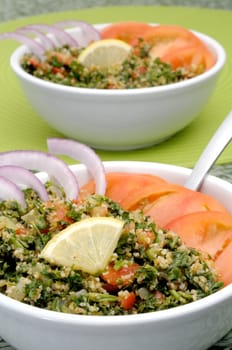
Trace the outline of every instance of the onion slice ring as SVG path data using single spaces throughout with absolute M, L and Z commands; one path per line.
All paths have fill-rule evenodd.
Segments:
M 104 195 L 106 191 L 106 183 L 105 170 L 103 164 L 97 154 L 89 147 L 84 144 L 78 142 L 73 140 L 54 138 L 48 138 L 47 141 L 48 149 L 52 154 L 56 154 L 65 155 L 78 161 L 84 164 L 87 168 L 93 178 L 94 178 L 96 186 L 95 192 L 100 195 Z
M 27 26 L 28 27 L 26 28 L 48 33 L 49 34 L 53 34 L 55 38 L 59 43 L 62 47 L 64 45 L 68 45 L 71 47 L 75 47 L 79 46 L 78 42 L 68 33 L 64 30 L 55 26 L 51 25 L 43 24 L 34 24 Z
M 50 178 L 55 180 L 64 190 L 67 199 L 71 200 L 77 198 L 79 194 L 79 188 L 77 180 L 75 176 L 65 162 L 45 152 L 36 151 L 30 150 L 18 150 L 5 152 L 0 153 L 0 165 L 14 165 L 19 166 L 35 171 L 42 171 L 47 173 Z
M 53 49 L 55 46 L 54 42 L 45 34 L 38 30 L 31 28 L 29 27 L 31 26 L 24 26 L 26 27 L 22 27 L 16 30 L 16 33 L 26 34 L 35 34 L 42 44 L 46 50 Z
M 25 45 L 31 52 L 35 54 L 41 59 L 43 59 L 45 50 L 45 47 L 41 44 L 35 40 L 21 33 L 17 32 L 7 32 L 0 34 L 0 40 L 7 39 L 13 39 Z
M 84 46 L 88 46 L 91 42 L 100 40 L 101 39 L 101 35 L 99 31 L 92 25 L 84 21 L 72 20 L 66 20 L 64 21 L 60 21 L 55 23 L 55 25 L 62 28 L 69 27 L 76 27 L 81 29 L 82 30 L 82 34 L 84 38 Z
M 18 202 L 22 207 L 23 208 L 27 207 L 26 206 L 26 203 L 24 197 L 24 195 L 20 188 L 13 182 L 9 180 L 4 177 L 0 176 L 0 196 L 1 200 L 10 200 Z
M 17 185 L 19 186 L 24 184 L 27 188 L 31 188 L 38 194 L 42 201 L 48 201 L 49 199 L 47 192 L 43 183 L 39 180 L 37 176 L 30 171 L 22 167 L 17 166 L 13 165 L 8 165 L 4 166 L 0 166 L 0 177 L 4 177 L 13 182 Z

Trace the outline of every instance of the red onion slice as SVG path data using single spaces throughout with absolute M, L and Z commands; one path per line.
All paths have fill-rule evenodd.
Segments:
M 90 44 L 91 42 L 96 41 L 101 39 L 101 35 L 99 31 L 92 25 L 84 21 L 72 20 L 68 20 L 64 21 L 60 21 L 55 24 L 56 26 L 64 28 L 67 27 L 76 27 L 81 29 L 82 31 L 83 40 L 81 42 L 82 46 L 86 46 Z
M 106 180 L 104 167 L 100 159 L 96 153 L 89 147 L 83 144 L 73 140 L 54 138 L 48 138 L 47 141 L 48 148 L 50 153 L 56 154 L 65 155 L 70 157 L 82 163 L 86 166 L 89 171 L 91 175 L 95 180 L 96 186 L 96 193 L 99 194 L 104 195 L 106 190 Z
M 26 207 L 26 203 L 24 198 L 24 194 L 23 193 L 17 185 L 11 181 L 1 176 L 0 177 L 0 196 L 1 200 L 11 200 L 16 201 L 24 208 Z
M 27 27 L 22 27 L 16 30 L 16 33 L 29 34 L 35 34 L 40 40 L 40 41 L 45 49 L 48 50 L 54 48 L 55 46 L 52 40 L 46 35 L 35 29 L 31 28 L 29 27 L 31 26 L 25 26 Z
M 46 190 L 45 187 L 39 179 L 30 171 L 22 167 L 21 167 L 13 165 L 6 166 L 8 165 L 4 166 L 0 166 L 0 177 L 4 177 L 18 185 L 24 185 L 28 188 L 31 188 L 37 192 L 42 201 L 48 201 L 49 198 Z
M 45 50 L 45 46 L 44 48 L 43 45 L 31 38 L 23 34 L 16 32 L 6 32 L 1 34 L 0 35 L 0 40 L 7 39 L 9 38 L 18 41 L 28 47 L 29 50 L 35 54 L 41 59 L 43 59 L 44 54 Z
M 31 170 L 42 171 L 47 173 L 49 177 L 55 179 L 56 182 L 63 188 L 67 198 L 71 200 L 77 198 L 79 193 L 79 188 L 77 180 L 73 173 L 69 168 L 64 161 L 55 157 L 50 154 L 44 152 L 27 150 L 18 150 L 5 152 L 0 153 L 0 165 L 14 165 L 23 167 Z
M 68 33 L 62 29 L 55 26 L 44 24 L 35 24 L 27 26 L 27 28 L 32 29 L 38 30 L 39 31 L 48 33 L 53 34 L 55 38 L 61 46 L 68 45 L 71 47 L 75 47 L 79 46 L 78 42 Z

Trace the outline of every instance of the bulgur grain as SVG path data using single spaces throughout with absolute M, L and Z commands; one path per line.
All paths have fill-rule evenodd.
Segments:
M 165 85 L 175 83 L 192 78 L 197 75 L 203 73 L 203 67 L 199 72 L 199 67 L 192 66 L 188 69 L 185 68 L 173 69 L 170 64 L 160 61 L 160 58 L 152 59 L 149 55 L 150 46 L 141 41 L 138 45 L 132 49 L 128 58 L 120 65 L 111 66 L 108 68 L 101 68 L 97 66 L 85 67 L 78 62 L 78 57 L 83 48 L 75 48 L 63 47 L 47 51 L 45 61 L 41 61 L 36 57 L 31 54 L 24 55 L 21 60 L 21 65 L 26 72 L 38 78 L 58 84 L 82 88 L 99 89 L 133 89 L 151 87 Z
M 178 236 L 173 232 L 157 229 L 155 224 L 149 217 L 145 217 L 141 211 L 131 212 L 124 211 L 118 204 L 103 196 L 95 195 L 76 203 L 57 198 L 55 191 L 47 184 L 50 200 L 44 204 L 31 189 L 25 190 L 27 209 L 23 210 L 9 202 L 0 202 L 0 209 L 1 224 L 0 229 L 0 292 L 25 303 L 50 310 L 61 312 L 88 315 L 120 315 L 142 313 L 165 309 L 188 303 L 204 297 L 220 289 L 223 285 L 218 280 L 210 257 L 195 250 L 186 247 Z M 69 224 L 96 215 L 117 217 L 124 221 L 125 225 L 117 246 L 105 270 L 95 276 L 68 267 L 52 265 L 40 257 L 40 252 L 50 239 Z M 130 298 L 132 294 L 135 300 L 129 308 L 123 308 L 122 298 Z

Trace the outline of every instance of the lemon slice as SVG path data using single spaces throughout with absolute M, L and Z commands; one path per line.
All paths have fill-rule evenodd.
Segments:
M 87 67 L 95 66 L 102 67 L 107 67 L 118 64 L 122 63 L 128 56 L 130 52 L 132 47 L 124 41 L 116 39 L 102 39 L 104 40 L 95 41 L 82 51 L 78 58 L 78 62 Z
M 85 219 L 70 225 L 66 228 L 54 236 L 47 244 L 41 252 L 41 257 L 53 264 L 61 266 L 69 266 L 82 271 L 92 274 L 103 271 L 106 267 L 116 247 L 121 234 L 124 223 L 123 221 L 110 217 L 95 217 L 91 218 Z

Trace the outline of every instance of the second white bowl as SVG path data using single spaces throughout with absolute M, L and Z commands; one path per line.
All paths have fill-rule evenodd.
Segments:
M 60 85 L 39 79 L 27 73 L 20 65 L 20 59 L 27 50 L 25 46 L 20 46 L 11 56 L 11 66 L 19 80 L 28 101 L 39 115 L 43 119 L 56 130 L 69 137 L 78 140 L 95 148 L 110 150 L 122 150 L 137 149 L 150 146 L 161 142 L 181 130 L 194 120 L 206 104 L 214 89 L 218 78 L 226 59 L 224 48 L 216 40 L 203 34 L 196 33 L 217 58 L 216 64 L 203 74 L 188 80 L 168 85 L 148 88 L 142 88 L 127 90 L 103 90 L 72 87 Z M 73 29 L 69 32 L 75 36 L 77 30 Z

